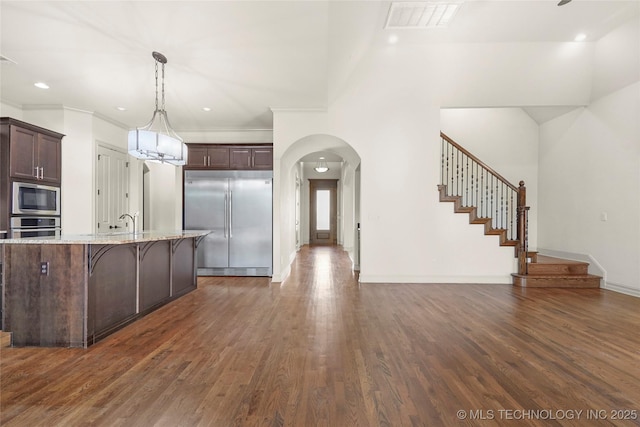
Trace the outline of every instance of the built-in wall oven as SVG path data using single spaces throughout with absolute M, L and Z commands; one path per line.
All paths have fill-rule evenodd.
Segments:
M 39 217 L 25 216 L 19 217 L 15 216 L 11 218 L 11 238 L 38 237 L 55 237 L 60 236 L 61 230 L 60 221 L 60 217 Z
M 60 216 L 60 188 L 37 184 L 21 182 L 15 181 L 12 187 L 12 215 L 43 215 Z

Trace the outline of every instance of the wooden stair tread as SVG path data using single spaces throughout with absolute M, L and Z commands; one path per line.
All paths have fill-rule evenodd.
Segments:
M 462 196 L 446 194 L 446 185 L 442 185 L 438 185 L 439 196 L 441 202 L 454 202 L 454 213 L 467 213 L 469 216 L 469 223 L 484 225 L 485 230 L 484 235 L 495 235 L 500 237 L 500 246 L 510 246 L 517 247 L 519 243 L 517 240 L 513 240 L 507 239 L 507 230 L 502 228 L 493 228 L 492 223 L 493 221 L 491 217 L 477 217 L 477 207 L 473 206 L 462 206 Z
M 514 273 L 512 274 L 514 286 L 523 287 L 554 288 L 599 288 L 600 286 L 601 277 L 592 274 L 574 275 L 522 275 Z

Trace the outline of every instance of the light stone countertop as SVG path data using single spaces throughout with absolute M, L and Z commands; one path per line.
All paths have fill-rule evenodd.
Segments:
M 151 241 L 170 240 L 199 237 L 204 236 L 213 232 L 209 230 L 178 230 L 176 231 L 147 231 L 134 233 L 130 232 L 124 232 L 101 234 L 62 235 L 58 237 L 37 237 L 17 238 L 0 240 L 0 244 L 100 244 L 98 245 L 111 244 L 116 245 L 121 244 L 138 243 Z

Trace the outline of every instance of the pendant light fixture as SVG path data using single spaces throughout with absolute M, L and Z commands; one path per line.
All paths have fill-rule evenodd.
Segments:
M 324 157 L 319 157 L 319 159 L 315 167 L 314 166 L 314 170 L 320 173 L 324 173 L 328 171 L 329 169 L 328 165 Z
M 186 164 L 187 156 L 187 149 L 186 145 L 183 141 L 170 126 L 165 107 L 164 74 L 164 70 L 167 59 L 163 54 L 154 51 L 152 55 L 155 60 L 155 85 L 156 89 L 155 98 L 155 110 L 150 122 L 142 127 L 129 131 L 128 138 L 128 151 L 130 155 L 143 160 L 149 160 L 178 165 L 182 165 Z M 158 72 L 159 64 L 161 64 L 162 78 L 161 94 L 162 96 L 160 106 L 158 100 Z

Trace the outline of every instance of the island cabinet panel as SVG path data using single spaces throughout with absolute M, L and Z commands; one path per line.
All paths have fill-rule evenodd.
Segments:
M 5 330 L 12 331 L 12 346 L 61 346 L 80 347 L 84 346 L 85 317 L 85 287 L 87 272 L 84 261 L 86 257 L 85 246 L 81 245 L 6 245 L 4 249 L 5 290 L 5 305 L 11 309 L 5 311 Z
M 153 241 L 140 244 L 139 254 L 140 260 L 140 312 L 144 312 L 153 307 L 167 301 L 171 295 L 171 241 Z
M 124 244 L 122 245 L 90 245 L 90 260 L 88 327 L 88 339 L 90 344 L 95 342 L 134 319 L 137 313 L 137 244 Z
M 179 231 L 171 234 L 153 232 L 129 235 L 61 236 L 55 239 L 5 239 L 0 247 L 1 265 L 4 275 L 4 321 L 3 330 L 12 333 L 12 346 L 40 346 L 85 347 L 91 345 L 167 303 L 197 288 L 195 263 L 197 239 L 207 235 L 209 231 Z
M 172 267 L 173 265 L 172 278 L 172 296 L 177 297 L 197 288 L 195 268 L 195 253 L 196 255 L 195 239 L 181 239 L 172 241 L 173 258 Z

